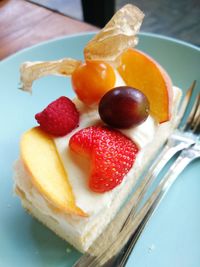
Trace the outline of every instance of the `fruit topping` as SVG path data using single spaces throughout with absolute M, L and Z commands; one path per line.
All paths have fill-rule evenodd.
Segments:
M 138 37 L 136 36 L 139 31 L 144 17 L 144 13 L 137 7 L 131 4 L 127 4 L 115 13 L 115 14 L 102 30 L 96 34 L 93 39 L 89 41 L 86 45 L 84 49 L 84 58 L 86 62 L 90 60 L 96 60 L 105 61 L 113 65 L 117 65 L 119 57 L 123 51 L 125 51 L 130 47 L 134 47 L 138 42 Z M 42 77 L 49 75 L 65 75 L 63 76 L 71 75 L 76 68 L 81 64 L 81 61 L 75 59 L 69 58 L 63 58 L 62 60 L 50 61 L 24 62 L 21 66 L 20 70 L 20 74 L 21 84 L 20 89 L 31 92 L 32 90 L 32 85 L 34 81 Z
M 57 211 L 61 211 L 65 213 L 82 216 L 87 216 L 76 204 L 75 197 L 66 172 L 61 161 L 59 156 L 55 145 L 53 140 L 50 135 L 41 130 L 40 127 L 36 127 L 29 130 L 23 134 L 20 145 L 21 155 L 24 164 L 29 173 L 31 178 L 31 182 L 40 193 L 55 207 Z
M 153 59 L 149 56 L 140 51 L 132 49 L 129 49 L 121 55 L 121 63 L 118 69 L 120 74 L 124 80 L 127 86 L 135 87 L 146 95 L 150 103 L 150 112 L 160 124 L 161 123 L 169 120 L 171 115 L 172 93 L 172 84 L 170 79 L 168 75 L 160 65 Z
M 147 119 L 149 112 L 149 104 L 148 100 L 144 94 L 138 90 L 131 87 L 125 86 L 120 86 L 122 87 L 117 87 L 111 90 L 104 95 L 101 100 L 99 104 L 99 113 L 102 120 L 107 124 L 113 127 L 120 128 L 128 128 L 139 125 Z
M 84 49 L 85 60 L 103 60 L 110 63 L 115 64 L 118 60 L 118 59 L 122 52 L 127 50 L 128 48 L 133 47 L 138 43 L 137 33 L 138 33 L 144 17 L 144 13 L 137 7 L 131 4 L 127 4 L 116 12 L 109 22 L 105 26 L 101 31 L 96 34 L 93 39 L 89 41 L 89 42 Z
M 89 157 L 91 162 L 90 166 L 91 166 L 89 181 L 89 188 L 93 191 L 100 193 L 103 193 L 111 190 L 121 183 L 124 177 L 129 171 L 133 165 L 135 159 L 138 152 L 138 147 L 134 142 L 118 131 L 104 126 L 90 126 L 92 127 L 85 128 L 79 131 L 72 136 L 69 143 L 71 150 L 83 157 Z
M 72 131 L 72 130 L 78 126 L 79 118 L 79 114 L 77 110 L 75 105 L 69 98 L 62 96 L 48 105 L 42 112 L 36 114 L 35 117 L 41 128 L 48 133 L 53 135 L 56 136 L 63 136 L 67 134 Z
M 34 81 L 42 77 L 49 75 L 57 75 L 62 76 L 60 75 L 66 76 L 71 75 L 76 68 L 81 64 L 81 61 L 70 58 L 64 58 L 59 60 L 53 61 L 48 61 L 24 62 L 20 67 L 20 80 L 21 84 L 20 89 L 24 91 L 31 92 L 32 90 L 32 85 Z
M 79 99 L 85 103 L 85 104 L 90 105 L 98 103 L 102 96 L 108 91 L 115 86 L 115 73 L 112 67 L 112 66 L 105 62 L 101 61 L 87 61 L 79 66 L 73 73 L 72 76 L 72 82 L 73 88 L 75 91 Z

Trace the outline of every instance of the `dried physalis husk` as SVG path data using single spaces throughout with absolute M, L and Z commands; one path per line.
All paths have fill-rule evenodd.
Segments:
M 135 6 L 128 4 L 119 10 L 107 24 L 85 47 L 84 52 L 85 60 L 101 60 L 109 62 L 116 66 L 118 61 L 117 60 L 121 53 L 127 49 L 127 48 L 135 46 L 137 43 L 137 37 L 135 36 L 138 32 L 142 23 L 144 16 L 143 12 Z M 47 75 L 71 75 L 76 68 L 81 64 L 81 61 L 76 60 L 69 58 L 56 61 L 42 62 L 26 62 L 22 64 L 20 69 L 21 75 L 21 90 L 32 92 L 32 87 L 33 81 Z
M 21 85 L 20 89 L 31 92 L 32 90 L 32 85 L 35 80 L 48 75 L 59 75 L 66 76 L 71 75 L 76 68 L 81 64 L 81 61 L 69 58 L 59 60 L 55 61 L 49 61 L 41 62 L 43 61 L 37 62 L 25 62 L 21 65 L 20 70 L 20 75 Z
M 121 53 L 130 47 L 134 47 L 137 43 L 137 37 L 135 36 L 138 32 L 142 23 L 144 17 L 144 13 L 137 7 L 130 4 L 127 4 L 117 12 L 101 31 L 85 46 L 84 52 L 85 60 L 101 60 L 109 62 L 112 64 L 116 65 L 117 60 Z

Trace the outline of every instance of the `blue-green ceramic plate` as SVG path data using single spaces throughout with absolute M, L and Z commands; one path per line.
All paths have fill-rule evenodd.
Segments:
M 79 59 L 83 57 L 83 48 L 93 34 L 86 34 L 71 36 L 44 43 L 24 50 L 0 62 L 0 267 L 70 267 L 81 256 L 78 252 L 26 213 L 21 207 L 19 199 L 13 195 L 12 189 L 13 185 L 12 177 L 13 173 L 12 168 L 14 160 L 18 157 L 20 135 L 29 128 L 35 125 L 34 115 L 50 102 L 62 95 L 73 96 L 70 81 L 62 77 L 49 77 L 39 80 L 34 84 L 33 95 L 18 90 L 19 84 L 19 66 L 23 61 L 42 60 L 53 60 L 65 57 L 70 57 Z M 186 169 L 163 201 L 146 228 L 136 246 L 126 266 L 137 267 L 181 267 L 200 267 L 200 162 L 196 161 Z M 199 80 L 198 86 L 200 86 L 200 51 L 197 47 L 172 39 L 150 34 L 142 33 L 140 37 L 139 48 L 155 58 L 169 72 L 174 84 L 180 86 L 185 91 L 194 79 Z

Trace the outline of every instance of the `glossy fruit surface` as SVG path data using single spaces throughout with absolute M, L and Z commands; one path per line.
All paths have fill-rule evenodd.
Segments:
M 42 112 L 36 114 L 35 117 L 41 128 L 46 132 L 55 136 L 63 136 L 67 134 L 72 131 L 72 130 L 78 126 L 79 118 L 79 113 L 74 103 L 68 98 L 64 96 L 62 96 L 48 105 Z
M 93 191 L 99 193 L 103 193 L 109 191 L 113 189 L 120 184 L 125 176 L 129 171 L 133 165 L 137 154 L 139 150 L 136 144 L 132 140 L 128 138 L 120 132 L 114 129 L 108 127 L 102 126 L 90 126 L 79 131 L 74 134 L 71 138 L 69 144 L 71 150 L 79 155 L 83 157 L 89 157 L 91 166 L 91 171 L 89 179 L 89 188 Z
M 121 60 L 121 64 L 118 69 L 119 72 L 122 77 L 127 85 L 136 88 L 144 93 L 147 97 L 150 103 L 150 112 L 159 123 L 161 123 L 169 120 L 171 116 L 172 95 L 172 83 L 170 78 L 166 71 L 153 59 L 151 57 L 140 51 L 135 49 L 129 49 L 122 54 Z
M 131 87 L 125 86 L 120 86 L 122 87 L 117 87 L 111 90 L 104 95 L 101 100 L 99 104 L 99 113 L 102 120 L 107 124 L 113 127 L 120 128 L 129 128 L 140 124 L 145 121 L 149 114 L 149 104 L 148 100 L 144 94 L 138 90 Z
M 56 210 L 62 211 L 64 213 L 82 216 L 87 216 L 80 208 L 76 206 L 76 202 L 75 197 L 66 172 L 61 161 L 54 142 L 51 136 L 44 132 L 40 127 L 36 127 L 29 130 L 23 134 L 20 144 L 21 156 L 23 163 L 31 178 L 31 182 L 44 198 L 54 206 Z
M 108 91 L 112 88 L 114 87 L 116 78 L 114 70 L 111 65 L 105 62 L 99 61 L 87 61 L 79 66 L 73 73 L 72 76 L 72 84 L 73 88 L 77 95 L 79 99 L 85 103 L 85 104 L 90 105 L 98 103 L 102 96 Z

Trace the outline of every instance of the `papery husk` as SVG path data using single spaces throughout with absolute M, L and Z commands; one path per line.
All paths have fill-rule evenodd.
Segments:
M 34 81 L 42 77 L 49 75 L 59 75 L 66 76 L 71 75 L 76 68 L 81 64 L 81 61 L 69 58 L 65 58 L 63 59 L 54 61 L 26 62 L 23 63 L 20 68 L 20 75 L 21 85 L 20 89 L 30 92 L 32 91 L 32 85 Z
M 144 17 L 144 13 L 140 9 L 135 6 L 128 4 L 119 10 L 106 25 L 85 47 L 84 52 L 85 60 L 98 60 L 105 61 L 111 64 L 116 67 L 119 62 L 119 56 L 127 49 L 136 45 L 138 41 L 137 37 L 135 36 L 138 32 L 142 23 Z M 22 64 L 20 69 L 21 77 L 21 85 L 20 89 L 30 92 L 32 91 L 32 85 L 34 81 L 44 76 L 51 75 L 65 75 L 63 76 L 71 75 L 76 68 L 81 64 L 81 61 L 69 58 L 66 58 L 55 61 L 39 62 L 26 62 Z
M 136 35 L 139 31 L 144 17 L 144 13 L 137 7 L 131 4 L 127 4 L 117 12 L 101 31 L 87 44 L 84 50 L 84 54 L 85 60 L 100 60 L 108 62 L 112 64 L 112 65 L 116 65 L 118 61 L 119 56 L 127 49 L 136 45 L 138 41 Z

